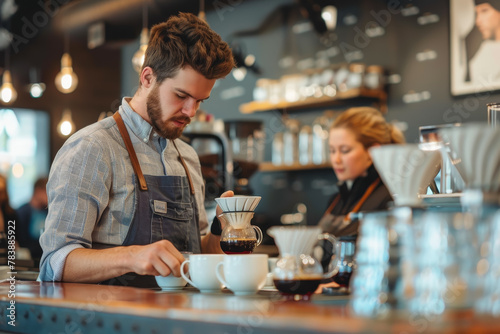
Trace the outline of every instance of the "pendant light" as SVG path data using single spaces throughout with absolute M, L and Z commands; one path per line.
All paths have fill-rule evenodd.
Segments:
M 17 98 L 17 93 L 12 84 L 12 82 L 11 75 L 9 70 L 5 70 L 2 77 L 2 85 L 0 88 L 0 98 L 3 104 L 8 105 L 12 104 Z
M 64 138 L 68 136 L 73 133 L 75 129 L 75 125 L 72 120 L 71 111 L 70 109 L 64 109 L 63 114 L 61 119 L 57 126 L 57 129 L 60 136 Z
M 61 92 L 66 94 L 73 92 L 77 88 L 78 82 L 78 78 L 73 70 L 72 65 L 72 59 L 68 51 L 68 46 L 69 42 L 66 34 L 65 41 L 65 51 L 61 59 L 61 71 L 57 75 L 55 79 L 55 84 L 57 89 Z
M 205 6 L 204 0 L 200 0 L 199 7 L 199 9 L 198 18 L 204 21 L 206 21 Z
M 45 90 L 46 86 L 40 79 L 40 74 L 38 69 L 33 67 L 34 68 L 31 68 L 29 73 L 30 79 L 29 94 L 34 98 L 40 98 L 43 94 Z
M 136 72 L 140 73 L 144 62 L 145 56 L 146 51 L 149 40 L 149 31 L 147 22 L 148 18 L 147 2 L 143 0 L 143 26 L 140 37 L 140 47 L 135 53 L 132 59 L 132 63 L 133 67 Z
M 327 6 L 326 6 L 322 9 L 321 16 L 325 22 L 327 29 L 331 31 L 335 30 L 337 23 L 337 9 L 335 6 L 329 5 Z
M 8 105 L 14 103 L 17 98 L 17 92 L 13 86 L 12 83 L 11 73 L 8 69 L 10 64 L 9 65 L 10 47 L 5 52 L 5 68 L 2 77 L 2 84 L 0 88 L 0 99 L 3 104 Z

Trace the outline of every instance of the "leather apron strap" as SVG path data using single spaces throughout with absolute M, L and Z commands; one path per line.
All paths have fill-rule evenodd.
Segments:
M 367 199 L 373 192 L 380 182 L 380 177 L 379 177 L 368 187 L 366 191 L 361 198 L 350 212 L 346 215 L 346 219 L 350 220 L 349 219 L 350 213 L 354 213 L 358 212 L 361 207 Z M 340 193 L 339 193 L 332 202 L 331 204 L 326 211 L 324 215 L 330 214 L 333 209 L 338 203 L 340 199 Z
M 187 177 L 189 182 L 191 193 L 193 195 L 195 194 L 195 190 L 193 184 L 191 176 L 188 169 L 187 165 L 178 148 L 174 140 L 172 140 L 172 142 L 179 155 L 181 162 L 186 172 Z
M 117 124 L 118 128 L 123 139 L 127 150 L 129 154 L 134 171 L 137 176 L 141 190 L 145 191 L 148 190 L 147 184 L 143 174 L 129 135 L 125 125 L 121 116 L 118 112 L 115 112 L 113 116 L 114 119 Z
M 121 116 L 118 112 L 115 112 L 113 116 L 118 126 L 121 135 L 125 143 L 125 145 L 130 157 L 134 171 L 137 176 L 141 190 L 145 191 L 148 190 L 147 184 L 143 174 L 135 151 L 129 135 L 125 125 Z M 193 195 L 195 194 L 195 190 L 189 170 L 185 161 L 176 145 L 174 140 L 171 140 L 178 154 L 189 181 L 191 193 Z

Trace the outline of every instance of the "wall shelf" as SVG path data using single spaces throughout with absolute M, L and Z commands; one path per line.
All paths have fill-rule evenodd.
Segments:
M 317 165 L 315 164 L 303 165 L 299 164 L 287 165 L 275 165 L 270 162 L 263 162 L 259 164 L 259 171 L 271 172 L 288 171 L 302 171 L 320 169 L 331 169 L 332 167 L 330 163 L 321 164 Z
M 291 102 L 281 101 L 277 103 L 273 103 L 261 101 L 254 101 L 240 105 L 240 112 L 246 114 L 275 110 L 296 110 L 308 108 L 315 108 L 326 107 L 334 105 L 347 105 L 358 102 L 370 102 L 378 104 L 381 111 L 385 113 L 387 110 L 387 93 L 382 90 L 378 90 L 362 88 L 358 88 L 356 89 L 352 89 L 342 92 L 338 92 L 336 96 L 332 97 L 328 96 L 324 96 L 319 98 L 309 98 L 295 102 Z

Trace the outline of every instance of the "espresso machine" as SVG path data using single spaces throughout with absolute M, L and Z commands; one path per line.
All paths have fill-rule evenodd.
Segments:
M 455 166 L 459 161 L 459 157 L 454 157 L 449 148 L 449 143 L 443 140 L 439 132 L 441 129 L 460 126 L 459 122 L 454 124 L 432 125 L 419 127 L 420 141 L 419 146 L 421 150 L 434 151 L 439 151 L 441 155 L 441 168 L 430 188 L 432 192 L 432 195 L 427 197 L 427 199 L 440 197 L 441 198 L 449 197 L 450 198 L 454 197 L 465 188 L 464 180 Z M 431 196 L 433 195 L 441 195 L 439 196 Z
M 243 195 L 253 195 L 253 191 L 250 187 L 249 182 L 250 177 L 259 169 L 259 162 L 263 161 L 264 145 L 264 133 L 262 129 L 262 122 L 249 120 L 226 120 L 224 124 L 225 133 L 229 141 L 233 160 L 234 189 L 236 194 Z
M 262 129 L 262 121 L 227 121 L 223 123 L 219 122 L 210 123 L 204 122 L 194 122 L 184 131 L 182 139 L 191 145 L 199 156 L 202 174 L 205 181 L 205 206 L 209 222 L 215 215 L 216 204 L 215 199 L 227 190 L 232 190 L 238 195 L 254 195 L 249 183 L 250 177 L 258 170 L 260 155 L 263 149 Z

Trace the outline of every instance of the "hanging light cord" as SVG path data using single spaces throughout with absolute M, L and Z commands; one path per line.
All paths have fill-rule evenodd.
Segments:
M 198 17 L 203 20 L 205 21 L 205 5 L 204 0 L 200 0 L 199 11 Z
M 5 66 L 4 71 L 9 70 L 10 68 L 10 45 L 6 48 L 5 53 Z
M 65 33 L 64 34 L 64 53 L 69 53 L 69 33 L 67 32 Z
M 148 9 L 147 0 L 143 0 L 143 28 L 148 28 Z

